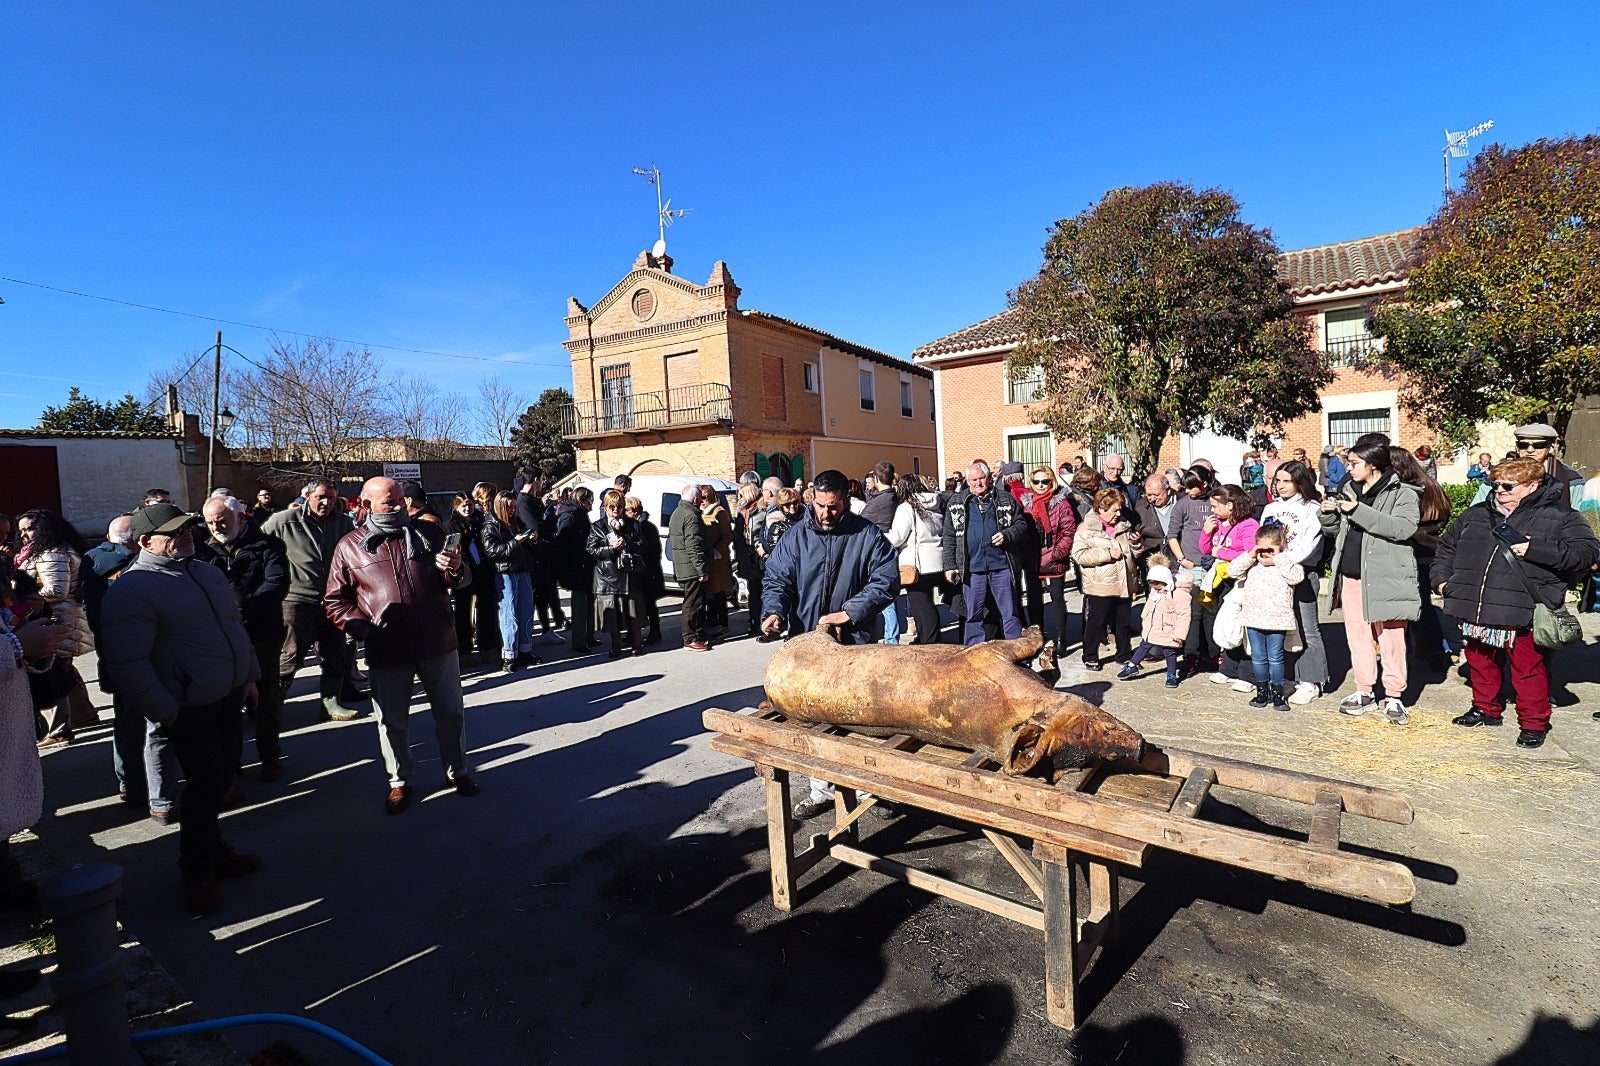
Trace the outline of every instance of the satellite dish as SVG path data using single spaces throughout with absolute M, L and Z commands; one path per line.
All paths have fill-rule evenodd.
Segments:
M 667 245 L 664 239 L 659 239 L 655 243 L 652 249 L 652 255 L 658 259 L 662 257 L 666 254 Z

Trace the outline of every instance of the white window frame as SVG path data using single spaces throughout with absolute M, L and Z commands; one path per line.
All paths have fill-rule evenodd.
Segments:
M 1325 394 L 1321 397 L 1321 446 L 1326 447 L 1330 440 L 1330 413 L 1340 414 L 1363 410 L 1385 408 L 1389 410 L 1391 442 L 1398 444 L 1401 424 L 1398 406 L 1398 390 L 1379 390 L 1371 392 L 1333 395 Z
M 873 413 L 877 412 L 875 383 L 876 375 L 873 368 L 858 366 L 858 390 L 862 393 L 859 397 L 860 410 L 864 412 Z
M 1002 462 L 1009 461 L 1010 451 L 1009 445 L 1012 438 L 1016 436 L 1046 434 L 1050 443 L 1049 451 L 1050 457 L 1049 465 L 1055 467 L 1058 442 L 1052 431 L 1045 424 L 1034 424 L 1030 425 L 1007 427 L 1002 429 L 1002 449 L 999 457 Z M 1025 475 L 1030 471 L 1024 471 Z
M 908 375 L 902 375 L 900 382 L 900 412 L 902 417 L 906 419 L 915 419 L 914 393 L 913 384 Z
M 803 388 L 805 392 L 814 394 L 819 392 L 819 377 L 817 364 L 810 362 L 802 362 L 803 372 Z

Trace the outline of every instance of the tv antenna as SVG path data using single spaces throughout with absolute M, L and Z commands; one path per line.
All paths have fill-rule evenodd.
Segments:
M 671 227 L 676 219 L 692 214 L 692 209 L 684 208 L 672 209 L 670 197 L 663 202 L 661 172 L 652 161 L 650 168 L 633 167 L 632 172 L 646 178 L 649 184 L 655 186 L 657 199 L 659 238 L 651 252 L 658 259 L 666 254 L 665 231 Z
M 1445 130 L 1446 143 L 1442 151 L 1444 175 L 1444 191 L 1447 198 L 1450 189 L 1450 157 L 1463 158 L 1469 154 L 1469 139 L 1481 135 L 1493 127 L 1494 122 L 1490 119 L 1462 132 L 1453 132 Z

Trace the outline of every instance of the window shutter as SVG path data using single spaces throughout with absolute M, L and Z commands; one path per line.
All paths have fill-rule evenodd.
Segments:
M 764 453 L 755 452 L 754 463 L 756 472 L 763 480 L 771 474 L 768 458 Z
M 790 467 L 790 481 L 800 480 L 805 477 L 804 468 L 804 457 L 800 455 L 795 455 L 791 458 Z

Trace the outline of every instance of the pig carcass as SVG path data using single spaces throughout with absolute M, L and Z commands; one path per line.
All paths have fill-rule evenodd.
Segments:
M 1055 690 L 1024 664 L 1048 650 L 1040 630 L 1032 626 L 1021 638 L 966 647 L 940 644 L 907 646 L 840 644 L 823 628 L 790 640 L 769 662 L 764 677 L 767 706 L 793 719 L 841 726 L 872 735 L 905 734 L 927 742 L 988 753 L 1009 774 L 1081 766 L 1096 760 L 1138 761 L 1143 755 L 1143 737 L 1124 723 L 1077 696 Z

